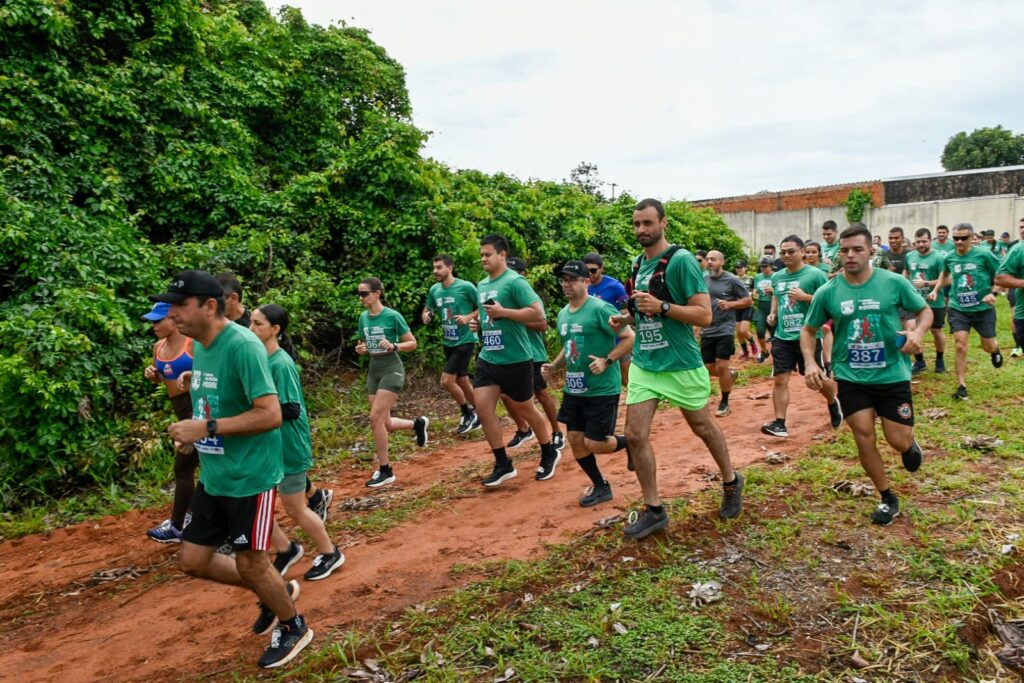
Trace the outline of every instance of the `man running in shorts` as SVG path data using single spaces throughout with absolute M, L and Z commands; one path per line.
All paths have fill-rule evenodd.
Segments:
M 668 242 L 665 237 L 667 222 L 663 205 L 657 199 L 644 199 L 636 205 L 633 215 L 633 231 L 644 251 L 634 260 L 630 311 L 609 318 L 609 324 L 616 333 L 635 320 L 636 330 L 627 401 L 626 436 L 645 504 L 635 521 L 624 528 L 624 534 L 636 540 L 668 526 L 668 517 L 658 494 L 656 461 L 650 440 L 650 429 L 659 401 L 666 400 L 679 409 L 690 428 L 705 444 L 720 470 L 723 483 L 723 499 L 719 511 L 720 518 L 732 519 L 741 513 L 743 477 L 732 468 L 726 438 L 709 411 L 710 379 L 693 332 L 693 326 L 708 326 L 712 320 L 711 302 L 701 270 L 692 254 Z
M 736 329 L 737 311 L 749 309 L 751 304 L 751 295 L 737 276 L 724 270 L 725 257 L 720 251 L 710 250 L 706 258 L 707 269 L 704 275 L 705 285 L 708 291 L 712 310 L 712 323 L 702 330 L 700 343 L 702 359 L 706 368 L 718 378 L 721 396 L 715 415 L 720 418 L 729 415 L 731 411 L 729 400 L 735 371 L 730 368 L 730 360 L 735 351 L 734 337 Z
M 936 350 L 935 373 L 944 373 L 946 369 L 944 363 L 945 337 L 943 329 L 946 318 L 946 298 L 942 288 L 936 289 L 943 279 L 944 255 L 932 248 L 932 237 L 929 229 L 921 228 L 915 232 L 915 251 L 907 253 L 904 273 L 916 290 L 927 302 L 933 317 L 931 332 Z M 923 351 L 915 355 L 912 373 L 916 374 L 927 369 Z M 910 329 L 919 324 L 913 318 L 909 318 Z
M 771 312 L 768 317 L 768 323 L 777 325 L 772 343 L 773 378 L 774 382 L 772 396 L 775 419 L 761 426 L 761 433 L 786 439 L 789 435 L 786 419 L 789 402 L 789 382 L 792 371 L 796 370 L 805 375 L 805 362 L 800 349 L 800 332 L 804 325 L 804 318 L 815 292 L 829 283 L 826 275 L 819 269 L 804 263 L 804 241 L 796 235 L 791 235 L 780 242 L 780 254 L 787 268 L 772 275 L 773 300 Z M 830 381 L 823 381 L 818 389 L 826 399 L 832 428 L 837 430 L 842 424 L 842 411 L 836 399 L 836 386 Z M 820 333 L 816 348 L 819 355 L 818 364 L 824 366 Z
M 776 327 L 767 323 L 772 307 L 773 292 L 771 281 L 773 273 L 772 266 L 773 262 L 770 256 L 762 256 L 759 262 L 759 271 L 754 277 L 751 292 L 756 296 L 756 307 L 754 311 L 753 320 L 757 337 L 760 347 L 760 352 L 757 358 L 758 363 L 763 363 L 769 356 L 769 343 Z
M 1011 247 L 1004 260 L 997 271 L 996 284 L 1013 292 L 1024 287 L 1024 241 L 1018 241 Z M 1013 334 L 1015 342 L 1015 348 L 1011 355 L 1021 356 L 1017 352 L 1024 348 L 1024 297 L 1018 291 L 1013 309 Z M 1021 223 L 1021 231 L 1024 235 L 1024 219 Z
M 507 267 L 508 241 L 500 235 L 490 234 L 482 239 L 480 250 L 482 267 L 487 276 L 477 284 L 480 309 L 479 328 L 483 344 L 477 360 L 474 387 L 477 412 L 483 425 L 485 435 L 494 455 L 495 463 L 492 473 L 482 481 L 485 487 L 495 487 L 516 476 L 517 472 L 503 445 L 501 424 L 496 413 L 497 402 L 503 393 L 507 396 L 511 405 L 520 410 L 540 444 L 541 462 L 535 477 L 539 480 L 551 479 L 561 455 L 551 442 L 551 427 L 533 405 L 533 354 L 527 325 L 546 323 L 540 298 L 525 279 Z
M 608 327 L 608 319 L 620 313 L 616 307 L 587 293 L 588 274 L 587 265 L 581 261 L 569 261 L 562 269 L 560 283 L 569 303 L 558 313 L 557 326 L 564 347 L 551 363 L 543 366 L 544 375 L 549 375 L 552 369 L 566 367 L 566 374 L 559 420 L 567 425 L 568 440 L 577 463 L 593 483 L 578 503 L 584 507 L 590 507 L 612 499 L 611 486 L 600 471 L 595 455 L 626 449 L 626 437 L 614 434 L 621 384 L 619 361 L 632 347 L 634 334 L 629 326 L 622 327 L 617 334 Z
M 981 338 L 982 348 L 989 353 L 993 367 L 1000 368 L 1004 362 L 996 337 L 996 320 L 994 284 L 1000 261 L 989 251 L 971 245 L 974 232 L 971 223 L 958 223 L 953 228 L 954 251 L 947 254 L 943 266 L 944 278 L 952 280 L 949 298 L 949 326 L 954 338 L 956 355 L 955 364 L 958 386 L 952 398 L 965 401 L 968 397 L 966 381 L 968 339 L 971 329 L 976 330 Z M 942 283 L 937 283 L 932 292 L 937 296 Z
M 440 254 L 432 259 L 435 284 L 430 288 L 422 317 L 424 325 L 429 325 L 440 313 L 445 364 L 441 377 L 441 385 L 452 397 L 460 408 L 461 416 L 456 432 L 461 435 L 482 427 L 475 410 L 473 390 L 468 374 L 468 367 L 479 337 L 468 325 L 478 310 L 478 297 L 476 287 L 471 283 L 453 276 L 453 258 L 447 254 Z
M 192 500 L 192 520 L 183 531 L 180 567 L 193 576 L 252 590 L 279 621 L 270 642 L 258 665 L 271 669 L 288 663 L 313 639 L 313 632 L 295 609 L 294 598 L 298 597 L 298 582 L 286 583 L 267 558 L 274 518 L 275 489 L 283 476 L 280 432 L 282 414 L 264 345 L 252 332 L 229 322 L 224 314 L 223 288 L 208 272 L 189 270 L 175 274 L 166 292 L 150 299 L 171 304 L 168 316 L 185 335 L 195 339 L 191 391 L 194 418 L 173 423 L 168 430 L 172 438 L 183 443 L 194 442 L 201 458 L 200 480 Z M 225 539 L 231 539 L 235 558 L 214 552 Z
M 590 252 L 583 257 L 583 261 L 586 265 L 589 273 L 590 282 L 588 294 L 611 304 L 620 311 L 625 309 L 629 300 L 629 296 L 623 284 L 616 279 L 605 274 L 603 257 L 595 252 Z M 619 362 L 624 387 L 628 381 L 628 373 L 631 360 L 631 353 L 627 353 Z
M 880 416 L 885 440 L 901 454 L 904 467 L 911 472 L 917 471 L 922 461 L 922 452 L 913 435 L 914 416 L 909 356 L 920 351 L 924 330 L 931 326 L 933 313 L 907 279 L 889 271 L 873 268 L 870 263 L 871 234 L 865 227 L 850 227 L 840 235 L 843 270 L 830 284 L 815 293 L 801 332 L 800 345 L 806 367 L 806 385 L 820 392 L 829 381 L 819 363 L 817 331 L 828 320 L 834 320 L 836 341 L 832 366 L 838 385 L 839 398 L 856 443 L 861 464 L 882 498 L 871 517 L 873 524 L 888 525 L 900 514 L 899 501 L 891 489 L 883 461 L 878 451 L 875 418 Z M 903 332 L 898 312 L 901 308 L 916 314 L 918 325 L 913 331 Z

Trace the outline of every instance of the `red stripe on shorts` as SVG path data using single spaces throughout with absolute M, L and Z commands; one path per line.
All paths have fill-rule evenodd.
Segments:
M 273 526 L 274 514 L 275 489 L 270 489 L 257 495 L 257 508 L 252 529 L 252 536 L 250 546 L 251 550 L 268 550 L 270 546 L 270 539 Z

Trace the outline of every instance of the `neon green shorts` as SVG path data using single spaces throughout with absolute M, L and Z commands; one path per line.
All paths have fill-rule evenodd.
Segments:
M 635 363 L 630 365 L 626 404 L 630 405 L 653 400 L 666 400 L 673 406 L 692 411 L 699 410 L 706 406 L 710 397 L 711 389 L 709 373 L 704 366 L 688 370 L 657 372 L 646 371 Z

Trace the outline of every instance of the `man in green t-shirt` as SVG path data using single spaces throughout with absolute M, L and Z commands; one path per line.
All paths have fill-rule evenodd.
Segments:
M 569 303 L 557 314 L 557 329 L 563 343 L 562 349 L 552 361 L 541 366 L 543 374 L 548 377 L 553 369 L 566 368 L 562 402 L 557 419 L 567 426 L 568 441 L 577 463 L 593 483 L 578 503 L 585 508 L 612 499 L 611 486 L 601 473 L 595 455 L 623 450 L 628 446 L 625 436 L 615 434 L 619 397 L 622 385 L 619 361 L 631 351 L 634 335 L 630 326 L 622 327 L 616 335 L 608 325 L 608 319 L 620 313 L 615 306 L 588 294 L 589 274 L 586 263 L 574 259 L 562 267 L 560 283 Z
M 634 261 L 634 272 L 630 282 L 631 297 L 628 313 L 611 316 L 608 322 L 617 333 L 626 325 L 635 323 L 634 349 L 628 385 L 626 435 L 645 503 L 635 522 L 624 528 L 624 533 L 631 538 L 641 538 L 668 525 L 668 518 L 658 495 L 656 464 L 650 440 L 650 427 L 659 402 L 664 399 L 679 408 L 691 429 L 705 443 L 721 472 L 724 490 L 719 516 L 724 519 L 736 517 L 741 512 L 743 477 L 732 469 L 726 438 L 709 410 L 710 378 L 694 335 L 693 326 L 708 326 L 712 319 L 711 302 L 701 270 L 691 252 L 669 244 L 665 237 L 667 222 L 663 205 L 656 199 L 644 199 L 636 205 L 633 215 L 634 234 L 644 250 Z
M 931 232 L 928 228 L 920 228 L 915 233 L 915 250 L 907 254 L 903 273 L 911 282 L 917 292 L 925 298 L 933 315 L 931 331 L 936 351 L 935 373 L 945 373 L 944 356 L 946 341 L 943 329 L 946 318 L 946 296 L 941 288 L 934 292 L 935 286 L 941 282 L 945 256 L 933 248 Z M 928 368 L 922 352 L 915 355 L 912 372 L 916 374 Z M 917 324 L 916 320 L 905 311 L 900 310 L 901 319 L 905 321 L 907 329 L 913 329 Z
M 924 332 L 932 323 L 932 311 L 906 278 L 890 271 L 873 268 L 870 262 L 871 233 L 864 226 L 851 226 L 840 235 L 843 273 L 815 293 L 800 335 L 801 349 L 807 369 L 806 385 L 818 391 L 829 381 L 818 361 L 816 333 L 827 320 L 834 320 L 835 338 L 833 369 L 846 422 L 853 432 L 861 464 L 881 495 L 881 501 L 871 516 L 872 523 L 888 526 L 900 513 L 899 501 L 890 487 L 883 460 L 878 451 L 875 424 L 876 416 L 881 417 L 884 436 L 890 445 L 901 453 L 904 467 L 912 473 L 920 468 L 923 454 L 913 435 L 914 418 L 909 355 L 920 352 Z M 901 308 L 917 315 L 918 326 L 913 331 L 903 331 L 899 313 Z
M 805 250 L 803 240 L 796 235 L 789 235 L 780 244 L 780 253 L 786 267 L 772 276 L 771 284 L 773 289 L 772 308 L 767 322 L 777 325 L 772 343 L 773 381 L 772 397 L 775 419 L 761 426 L 761 433 L 787 439 L 789 434 L 786 422 L 789 402 L 789 380 L 794 369 L 805 375 L 805 362 L 800 350 L 800 332 L 804 324 L 804 318 L 815 292 L 828 284 L 828 277 L 818 268 L 804 263 Z M 838 429 L 842 423 L 842 411 L 836 399 L 835 386 L 831 381 L 824 381 L 819 390 L 826 399 L 832 429 Z M 818 363 L 824 366 L 825 362 L 820 334 L 817 343 Z
M 936 227 L 936 237 L 932 244 L 933 249 L 942 254 L 943 256 L 956 249 L 953 241 L 949 239 L 949 228 L 945 225 L 940 225 Z
M 828 266 L 826 270 L 827 273 L 832 271 L 832 267 L 838 262 L 839 256 L 838 226 L 834 220 L 826 220 L 822 225 L 822 229 L 821 258 L 822 262 Z
M 451 396 L 460 408 L 461 416 L 456 433 L 462 435 L 481 427 L 481 423 L 475 411 L 475 400 L 468 370 L 478 339 L 477 334 L 469 326 L 470 321 L 478 315 L 478 296 L 476 288 L 472 283 L 453 277 L 453 258 L 447 254 L 439 254 L 432 259 L 434 283 L 429 291 L 422 317 L 424 325 L 430 325 L 439 315 L 442 329 L 442 340 L 445 362 L 441 377 L 441 385 Z
M 951 285 L 949 296 L 949 325 L 955 341 L 956 353 L 955 363 L 958 386 L 952 398 L 965 401 L 968 397 L 966 386 L 967 352 L 968 338 L 972 328 L 977 331 L 981 339 L 983 349 L 990 354 L 993 367 L 1000 368 L 1004 362 L 996 337 L 996 313 L 994 308 L 995 296 L 993 288 L 999 261 L 990 251 L 971 245 L 974 234 L 973 226 L 969 223 L 957 223 L 953 229 L 953 238 L 956 249 L 945 256 L 943 269 L 944 279 L 949 280 Z M 937 295 L 941 286 L 940 282 L 932 291 Z
M 760 353 L 757 357 L 758 363 L 763 363 L 770 355 L 770 343 L 775 327 L 768 324 L 767 319 L 771 312 L 773 293 L 771 282 L 771 278 L 773 274 L 773 259 L 768 256 L 761 256 L 759 263 L 759 272 L 754 276 L 753 285 L 751 292 L 756 303 L 753 318 L 756 333 L 760 346 Z
M 188 269 L 175 275 L 166 292 L 149 298 L 172 304 L 168 316 L 184 334 L 195 339 L 191 386 L 194 418 L 177 422 L 167 429 L 173 439 L 183 443 L 194 442 L 200 455 L 201 475 L 191 503 L 192 519 L 183 531 L 180 567 L 190 575 L 252 590 L 264 605 L 279 619 L 271 643 L 258 663 L 270 669 L 287 663 L 312 640 L 313 632 L 295 609 L 293 597 L 298 595 L 298 582 L 286 583 L 267 558 L 274 518 L 275 488 L 284 475 L 279 428 L 283 419 L 265 348 L 253 332 L 227 321 L 222 287 L 210 273 Z M 234 558 L 214 552 L 228 538 L 235 552 Z
M 1024 298 L 1018 290 L 1024 287 L 1024 241 L 1018 241 L 1009 251 L 997 272 L 996 279 L 997 285 L 1017 294 L 1013 309 L 1013 331 L 1015 347 L 1010 356 L 1021 357 L 1024 346 Z M 1024 220 L 1022 220 L 1022 232 L 1024 232 Z
M 487 276 L 477 284 L 480 309 L 479 321 L 472 321 L 479 329 L 483 344 L 477 360 L 473 385 L 477 412 L 483 425 L 484 433 L 494 455 L 495 464 L 491 474 L 482 481 L 484 486 L 495 487 L 516 476 L 517 471 L 508 455 L 503 441 L 501 423 L 496 413 L 497 401 L 504 394 L 523 416 L 536 436 L 541 448 L 541 460 L 535 478 L 539 480 L 551 479 L 561 455 L 553 445 L 550 425 L 533 405 L 533 350 L 528 332 L 530 324 L 547 327 L 541 299 L 525 279 L 506 266 L 510 243 L 501 235 L 491 234 L 482 238 L 480 250 L 482 267 Z

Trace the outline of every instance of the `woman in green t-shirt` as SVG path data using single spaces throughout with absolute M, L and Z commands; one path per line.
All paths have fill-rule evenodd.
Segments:
M 252 313 L 250 329 L 263 342 L 269 357 L 269 366 L 281 406 L 282 422 L 280 429 L 284 477 L 277 487 L 286 515 L 307 534 L 317 547 L 318 554 L 304 577 L 307 581 L 324 579 L 343 564 L 345 559 L 338 547 L 331 542 L 321 517 L 308 507 L 305 493 L 308 471 L 312 466 L 312 447 L 308 420 L 298 372 L 293 360 L 294 349 L 286 332 L 289 320 L 288 312 L 278 305 L 263 305 Z M 275 522 L 273 533 L 273 543 L 278 552 L 274 564 L 282 574 L 303 555 L 301 545 L 288 540 Z
M 405 378 L 404 366 L 398 352 L 413 352 L 417 347 L 417 342 L 403 316 L 389 306 L 385 298 L 381 279 L 370 277 L 360 282 L 357 293 L 365 310 L 360 315 L 358 329 L 359 341 L 355 350 L 360 355 L 370 355 L 370 361 L 367 376 L 367 389 L 371 411 L 370 418 L 376 449 L 376 459 L 378 468 L 367 482 L 367 487 L 376 488 L 396 481 L 391 465 L 388 452 L 390 431 L 413 430 L 416 435 L 417 446 L 424 447 L 428 441 L 427 429 L 429 421 L 425 415 L 412 420 L 391 417 L 391 411 L 404 386 Z

